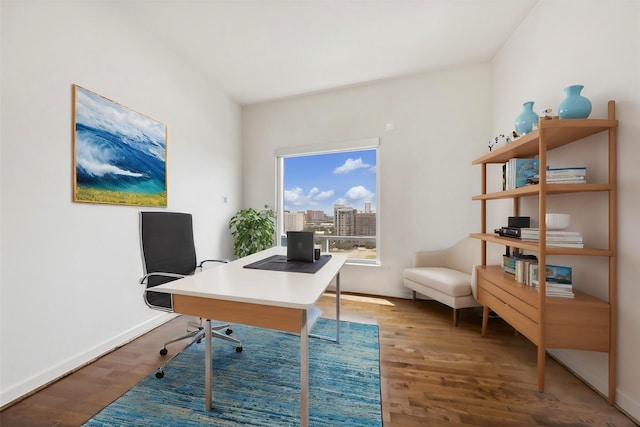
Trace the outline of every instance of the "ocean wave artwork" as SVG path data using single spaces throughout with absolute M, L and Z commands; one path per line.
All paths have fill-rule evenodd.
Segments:
M 166 126 L 159 122 L 74 84 L 74 202 L 84 202 L 167 207 L 166 163 L 166 149 L 167 133 Z

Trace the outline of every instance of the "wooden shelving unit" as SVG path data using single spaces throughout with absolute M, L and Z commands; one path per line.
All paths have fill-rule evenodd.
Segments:
M 537 346 L 538 390 L 544 392 L 545 353 L 548 348 L 576 349 L 608 353 L 609 367 L 608 402 L 615 404 L 616 374 L 616 152 L 618 122 L 615 118 L 615 101 L 608 101 L 608 119 L 540 119 L 537 129 L 513 142 L 473 161 L 473 165 L 482 165 L 482 193 L 472 198 L 481 202 L 481 231 L 470 236 L 482 240 L 482 265 L 477 270 L 477 300 L 484 305 L 482 335 L 486 333 L 489 310 L 494 311 Z M 538 157 L 541 172 L 546 169 L 548 151 L 570 144 L 599 133 L 608 134 L 608 182 L 592 184 L 546 184 L 546 173 L 540 173 L 540 183 L 506 191 L 487 193 L 487 164 L 502 164 L 515 157 Z M 574 298 L 547 297 L 545 283 L 541 280 L 539 289 L 516 282 L 514 276 L 503 272 L 501 266 L 487 266 L 486 252 L 487 242 L 537 254 L 540 271 L 544 271 L 547 255 L 593 256 L 609 258 L 608 300 L 606 301 L 576 290 Z M 579 248 L 547 247 L 545 216 L 548 195 L 557 194 L 586 193 L 591 192 L 608 192 L 608 248 Z M 540 238 L 538 242 L 524 241 L 513 238 L 503 237 L 486 232 L 487 204 L 491 200 L 513 199 L 513 216 L 519 216 L 519 201 L 521 197 L 536 197 L 538 201 L 538 211 Z

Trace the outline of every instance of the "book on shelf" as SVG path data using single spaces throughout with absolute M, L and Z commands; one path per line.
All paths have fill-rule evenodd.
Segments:
M 526 275 L 527 267 L 525 267 L 525 263 L 527 265 L 533 262 L 537 262 L 537 257 L 534 255 L 517 253 L 512 256 L 507 255 L 503 255 L 503 260 L 502 269 L 506 272 L 517 276 L 516 280 L 523 282 Z
M 539 162 L 537 158 L 511 158 L 506 164 L 504 175 L 505 175 L 505 189 L 510 190 L 531 184 L 529 183 L 530 178 L 539 173 Z
M 507 190 L 506 178 L 507 170 L 507 165 L 506 163 L 502 165 L 502 189 L 503 191 Z
M 546 172 L 546 182 L 550 184 L 586 184 L 586 167 L 577 167 L 551 168 L 547 167 Z M 529 184 L 539 184 L 539 173 L 537 173 L 529 178 Z
M 586 177 L 586 167 L 573 167 L 555 168 L 547 167 L 546 172 L 546 176 L 548 177 L 552 176 L 557 177 L 568 177 L 566 176 L 579 177 L 577 176 Z
M 534 286 L 534 278 L 536 274 L 537 276 L 538 265 L 537 261 L 532 263 L 528 266 L 527 275 L 527 280 L 525 284 L 529 285 L 530 286 Z
M 572 282 L 572 267 L 553 265 L 546 265 L 546 280 L 545 282 L 546 296 L 572 298 L 574 297 Z M 530 284 L 539 289 L 539 269 L 537 264 L 530 267 Z
M 502 268 L 504 272 L 512 274 L 515 274 L 515 258 L 511 257 L 507 255 L 503 255 L 503 259 Z
M 546 274 L 546 283 L 572 285 L 572 268 L 567 266 L 551 265 L 549 264 L 545 266 Z M 539 266 L 535 264 L 532 268 L 532 285 L 537 286 L 539 282 Z
M 546 296 L 554 297 L 573 298 L 575 297 L 573 292 L 572 285 L 562 285 L 550 283 L 546 283 Z
M 576 231 L 556 230 L 546 230 L 546 245 L 549 246 L 563 247 L 580 248 L 584 248 L 584 241 L 581 233 Z M 539 228 L 522 228 L 520 231 L 520 239 L 524 241 L 536 242 L 539 241 Z
M 537 265 L 537 259 L 534 255 L 530 258 L 526 259 L 516 259 L 516 269 L 515 280 L 528 286 L 532 285 L 531 278 L 532 278 L 531 274 L 532 266 Z
M 503 271 L 514 275 L 514 280 L 527 286 L 532 286 L 539 290 L 539 265 L 536 255 L 518 253 L 511 256 L 507 255 L 503 255 L 503 261 L 502 265 Z M 574 297 L 572 285 L 572 268 L 567 266 L 553 265 L 549 264 L 545 266 L 546 274 L 546 296 L 572 298 Z
M 584 243 L 580 242 L 560 242 L 554 241 L 552 242 L 547 242 L 547 246 L 556 247 L 574 248 L 578 248 L 580 249 L 584 248 Z

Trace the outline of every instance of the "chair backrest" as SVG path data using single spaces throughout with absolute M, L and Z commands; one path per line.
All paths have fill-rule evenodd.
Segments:
M 446 259 L 447 267 L 470 274 L 472 272 L 474 265 L 480 264 L 481 254 L 481 242 L 477 239 L 469 237 L 466 237 L 445 251 L 447 252 Z
M 185 275 L 194 274 L 197 263 L 193 232 L 192 215 L 187 213 L 152 211 L 154 212 L 140 212 L 140 240 L 144 274 L 155 273 L 169 273 Z M 144 296 L 148 304 L 155 307 L 168 308 L 172 307 L 170 294 L 146 291 Z M 163 276 L 150 276 L 147 281 L 146 289 L 177 279 Z
M 480 264 L 481 252 L 480 240 L 469 237 L 465 237 L 453 246 L 441 250 L 421 251 L 415 253 L 414 258 L 414 267 L 444 267 L 470 274 L 474 265 Z

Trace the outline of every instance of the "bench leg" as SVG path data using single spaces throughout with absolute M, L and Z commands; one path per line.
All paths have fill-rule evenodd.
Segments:
M 483 316 L 482 323 L 481 336 L 485 336 L 488 322 L 489 312 L 489 308 L 486 304 L 483 308 Z
M 415 302 L 417 299 L 417 292 L 415 291 L 412 292 L 413 296 L 413 301 Z
M 453 308 L 453 324 L 456 328 L 458 325 L 458 309 Z

